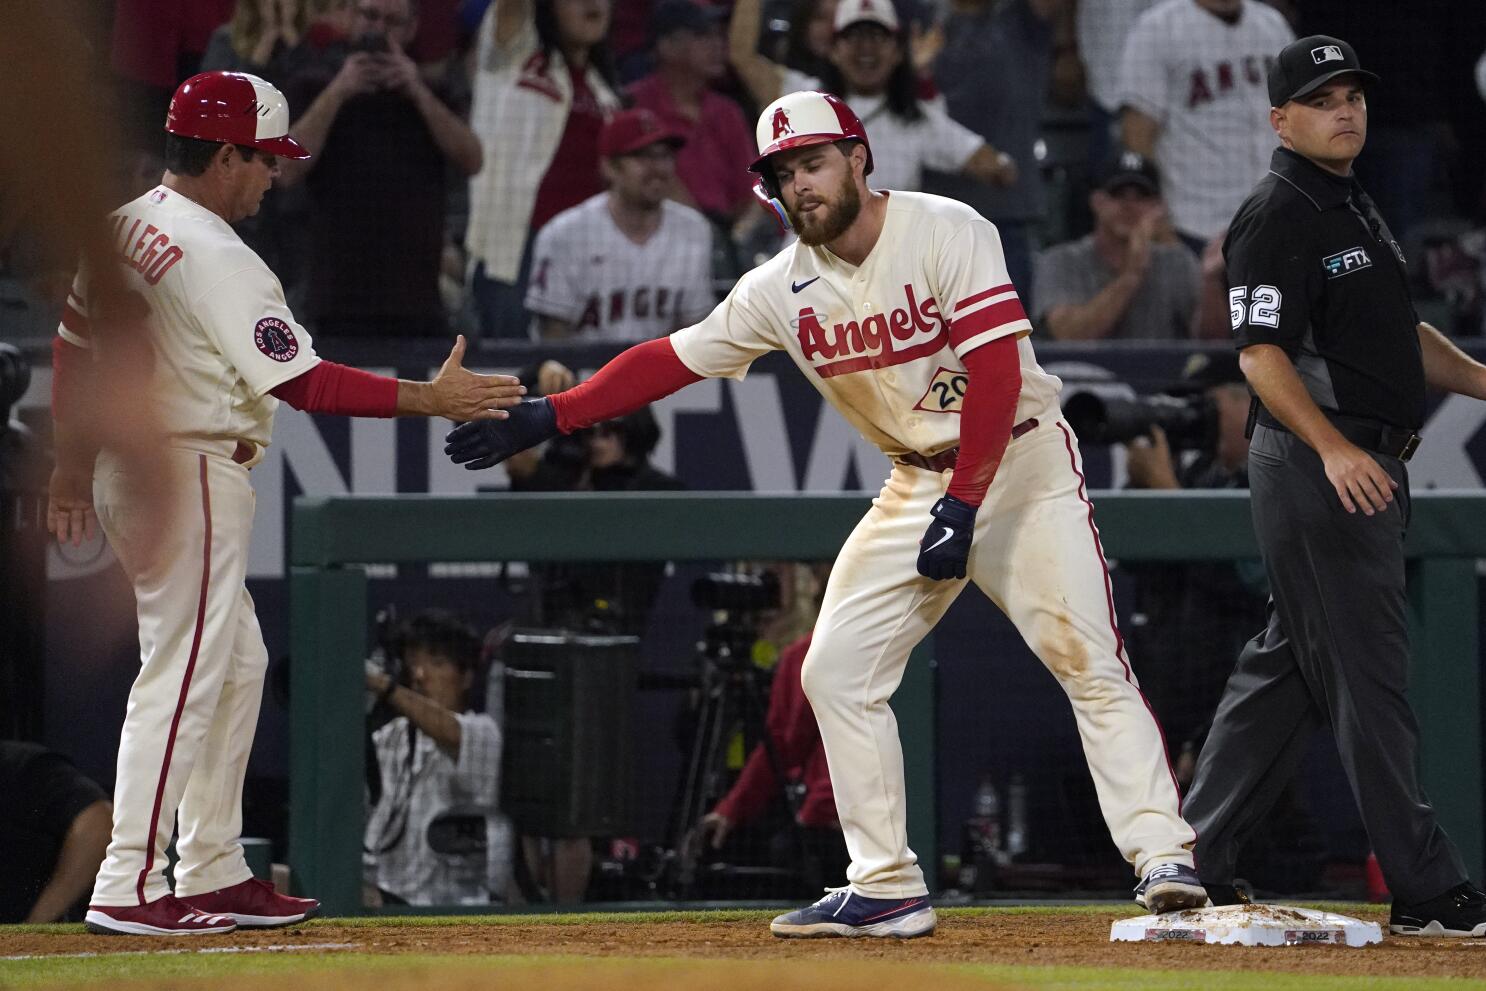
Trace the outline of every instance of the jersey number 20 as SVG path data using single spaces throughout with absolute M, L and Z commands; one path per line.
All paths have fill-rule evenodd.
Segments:
M 1230 289 L 1228 297 L 1232 327 L 1235 331 L 1244 324 L 1246 312 L 1248 323 L 1277 329 L 1283 294 L 1275 287 L 1267 284 L 1254 287 L 1251 295 L 1247 286 L 1238 286 Z

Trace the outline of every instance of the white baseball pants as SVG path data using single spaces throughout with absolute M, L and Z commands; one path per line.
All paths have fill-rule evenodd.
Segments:
M 167 455 L 175 501 L 165 532 L 150 532 L 148 507 L 136 505 L 124 468 L 106 454 L 100 457 L 95 479 L 95 504 L 100 522 L 135 589 L 142 666 L 130 692 L 117 762 L 112 839 L 95 885 L 92 904 L 110 906 L 145 904 L 166 894 L 166 850 L 179 817 L 175 894 L 186 897 L 239 883 L 251 877 L 240 846 L 242 790 L 258 716 L 268 657 L 245 580 L 254 503 L 246 469 L 225 456 L 173 449 Z
M 1077 444 L 1068 425 L 1055 415 L 1011 443 L 978 515 L 967 574 L 1008 617 L 1069 696 L 1104 818 L 1116 844 L 1139 875 L 1158 862 L 1191 863 L 1195 832 L 1179 815 L 1179 797 L 1159 727 L 1123 654 L 1107 569 L 1085 486 Z M 916 559 L 932 506 L 947 490 L 950 475 L 899 464 L 836 558 L 801 681 L 818 721 L 851 865 L 847 877 L 854 891 L 872 898 L 906 898 L 927 893 L 923 875 L 907 842 L 903 759 L 895 718 L 888 703 L 899 684 L 911 649 L 931 630 L 966 584 L 965 580 L 934 582 L 917 574 Z

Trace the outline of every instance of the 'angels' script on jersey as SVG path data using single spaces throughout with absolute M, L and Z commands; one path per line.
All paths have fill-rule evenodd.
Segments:
M 948 327 L 933 296 L 927 294 L 920 302 L 911 284 L 903 284 L 903 304 L 885 312 L 873 312 L 859 321 L 854 319 L 826 324 L 830 317 L 809 305 L 800 309 L 795 325 L 803 356 L 822 378 L 905 363 L 938 352 L 948 340 Z

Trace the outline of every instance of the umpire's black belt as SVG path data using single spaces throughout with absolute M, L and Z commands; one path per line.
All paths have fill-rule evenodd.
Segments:
M 1382 421 L 1323 411 L 1335 428 L 1352 443 L 1366 450 L 1407 462 L 1416 451 L 1422 439 L 1420 435 L 1410 430 L 1393 426 Z M 1266 410 L 1261 408 L 1258 415 L 1258 422 L 1269 428 L 1286 432 L 1291 432 Z

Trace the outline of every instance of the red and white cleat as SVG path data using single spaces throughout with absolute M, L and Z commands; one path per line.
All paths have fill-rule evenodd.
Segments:
M 90 905 L 85 917 L 86 928 L 91 932 L 103 935 L 131 935 L 184 936 L 232 933 L 237 927 L 237 923 L 227 916 L 202 912 L 172 895 L 167 895 L 143 905 L 129 906 L 104 906 Z
M 273 928 L 298 923 L 317 915 L 320 906 L 316 899 L 289 896 L 277 893 L 272 883 L 258 878 L 253 878 L 236 885 L 210 892 L 182 898 L 182 902 L 199 912 L 228 917 L 243 929 Z

